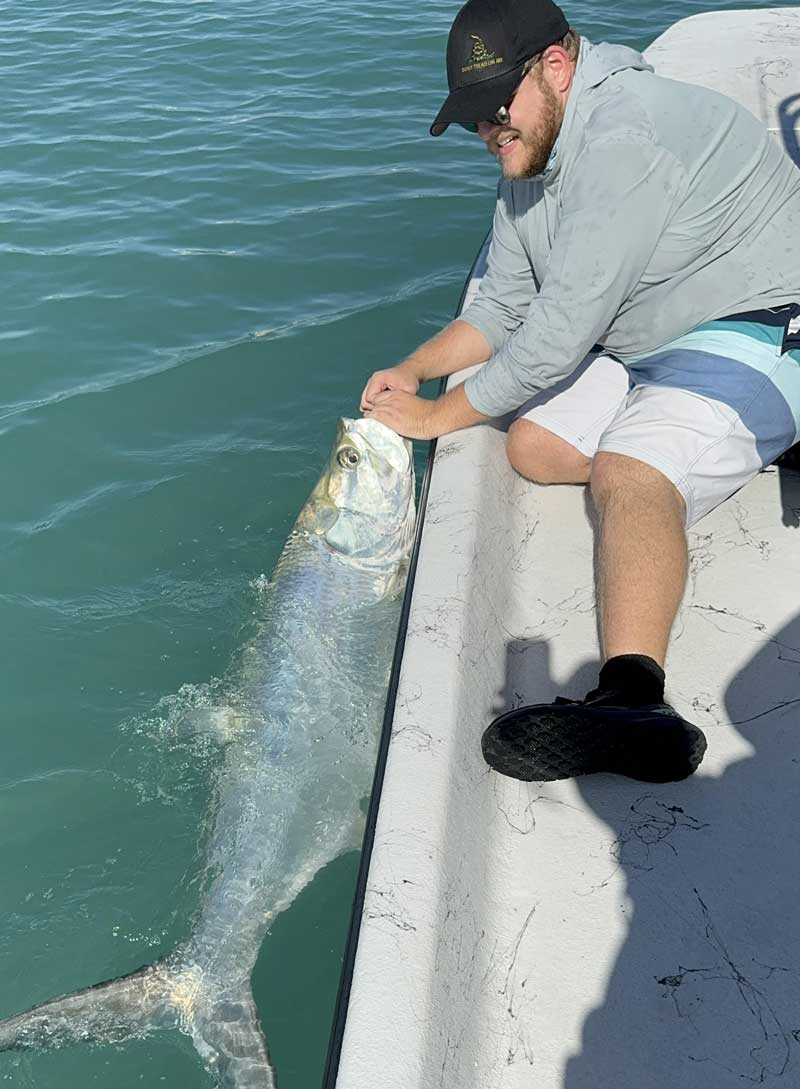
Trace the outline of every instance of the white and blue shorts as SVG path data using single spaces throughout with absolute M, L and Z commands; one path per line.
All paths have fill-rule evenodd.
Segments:
M 599 451 L 631 456 L 657 469 L 673 483 L 685 500 L 688 527 L 729 497 L 800 438 L 800 344 L 786 332 L 792 308 L 737 315 L 708 322 L 648 354 L 621 362 L 606 353 L 595 351 L 568 378 L 533 397 L 514 416 L 530 420 L 568 442 L 589 458 Z

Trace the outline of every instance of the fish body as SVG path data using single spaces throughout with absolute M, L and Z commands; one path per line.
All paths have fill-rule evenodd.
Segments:
M 360 842 L 363 799 L 369 790 L 414 528 L 414 483 L 410 444 L 374 420 L 340 420 L 328 465 L 297 519 L 262 596 L 257 632 L 227 680 L 228 702 L 204 713 L 225 739 L 223 764 L 216 781 L 216 815 L 208 846 L 207 880 L 190 938 L 168 957 L 133 974 L 52 1000 L 0 1022 L 0 1050 L 55 1046 L 80 1040 L 117 1041 L 171 1025 L 189 1034 L 218 1084 L 226 1089 L 273 1089 L 276 1083 L 251 991 L 250 978 L 264 936 L 271 923 L 325 864 Z

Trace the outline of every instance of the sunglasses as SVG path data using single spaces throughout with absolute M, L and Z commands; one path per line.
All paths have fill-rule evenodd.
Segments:
M 507 103 L 499 108 L 493 116 L 485 120 L 491 124 L 502 126 L 510 124 L 510 108 L 524 80 L 534 66 L 541 59 L 542 55 L 530 59 L 525 63 L 520 79 Z M 462 128 L 471 133 L 477 134 L 480 122 L 457 122 Z
M 488 123 L 501 126 L 509 125 L 510 119 L 510 106 L 513 99 L 513 95 L 508 104 L 499 108 L 493 117 L 486 119 Z M 479 127 L 479 123 L 471 122 L 457 122 L 462 128 L 471 133 L 477 134 Z

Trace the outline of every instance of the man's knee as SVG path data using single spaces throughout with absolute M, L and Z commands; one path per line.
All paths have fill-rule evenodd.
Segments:
M 584 483 L 588 481 L 592 460 L 584 455 L 575 447 L 560 437 L 529 420 L 519 419 L 512 423 L 507 434 L 506 453 L 511 466 L 525 478 L 540 484 L 567 483 Z

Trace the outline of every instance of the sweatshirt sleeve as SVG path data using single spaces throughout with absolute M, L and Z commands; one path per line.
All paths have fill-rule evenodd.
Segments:
M 498 352 L 511 335 L 517 330 L 527 316 L 531 300 L 537 291 L 530 259 L 523 246 L 513 218 L 513 192 L 509 183 L 501 181 L 499 185 L 486 270 L 483 276 L 475 299 L 459 317 L 482 333 L 494 353 Z
M 570 179 L 563 184 L 558 229 L 540 291 L 531 300 L 523 322 L 498 346 L 490 340 L 494 353 L 487 363 L 465 382 L 466 397 L 478 412 L 497 417 L 520 406 L 536 393 L 569 375 L 604 334 L 641 278 L 669 218 L 683 180 L 681 167 L 670 153 L 642 136 L 588 144 L 570 167 Z

